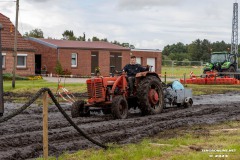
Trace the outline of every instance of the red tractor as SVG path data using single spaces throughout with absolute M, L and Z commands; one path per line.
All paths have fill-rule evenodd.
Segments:
M 128 109 L 132 107 L 134 108 L 138 107 L 141 111 L 142 115 L 157 114 L 161 112 L 163 108 L 164 104 L 164 98 L 162 86 L 162 83 L 159 77 L 155 72 L 145 71 L 146 72 L 141 72 L 136 75 L 135 78 L 134 92 L 133 96 L 130 96 L 128 91 L 129 87 L 125 73 L 118 76 L 106 77 L 100 77 L 100 76 L 92 78 L 86 80 L 87 86 L 88 98 L 88 102 L 82 101 L 77 101 L 73 103 L 71 110 L 71 114 L 73 118 L 81 116 L 86 116 L 90 115 L 90 110 L 102 110 L 103 114 L 108 114 L 112 113 L 113 117 L 117 119 L 123 119 L 127 118 L 128 114 Z

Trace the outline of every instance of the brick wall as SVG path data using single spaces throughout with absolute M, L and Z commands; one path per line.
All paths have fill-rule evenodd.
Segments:
M 105 76 L 109 76 L 110 70 L 110 52 L 108 51 L 100 51 L 99 54 L 99 61 L 98 63 L 100 67 L 101 75 Z
M 160 51 L 159 52 L 155 51 L 150 51 L 152 50 L 148 51 L 142 50 L 143 51 L 139 50 L 136 51 L 133 50 L 131 51 L 132 55 L 133 55 L 137 57 L 140 57 L 142 60 L 142 66 L 144 66 L 148 65 L 147 62 L 147 58 L 155 58 L 155 71 L 159 74 L 161 74 L 162 59 L 162 55 Z M 130 60 L 130 55 L 126 55 L 126 57 L 129 57 L 128 59 L 129 60 L 125 62 L 129 63 Z
M 16 74 L 19 75 L 23 76 L 34 75 L 35 73 L 35 53 L 33 52 L 26 52 L 22 51 L 20 52 L 19 50 L 18 54 L 27 54 L 26 59 L 26 68 L 18 68 L 17 66 L 16 70 Z M 5 67 L 3 69 L 3 73 L 12 73 L 13 69 L 13 61 L 14 63 L 13 52 L 11 51 L 2 51 L 3 54 L 7 54 L 3 56 L 5 56 Z
M 54 68 L 56 67 L 57 59 L 57 49 L 46 46 L 32 41 L 29 41 L 29 43 L 36 48 L 36 50 L 35 54 L 40 54 L 41 56 L 41 68 L 43 68 L 43 66 L 46 66 L 48 73 L 53 73 L 53 74 L 55 73 Z
M 70 71 L 72 75 L 87 76 L 91 75 L 91 52 L 90 50 L 72 49 L 59 49 L 59 59 L 64 70 L 65 69 L 66 69 Z M 71 65 L 71 61 L 72 53 L 77 53 L 77 67 L 72 67 Z

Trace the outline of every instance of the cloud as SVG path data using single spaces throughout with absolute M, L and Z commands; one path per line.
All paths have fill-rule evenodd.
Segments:
M 56 0 L 25 0 L 26 2 L 31 3 L 44 3 L 52 1 L 58 1 Z
M 136 0 L 132 1 L 128 0 L 119 0 L 118 3 L 118 7 L 121 9 L 138 9 L 154 7 L 165 6 L 175 6 L 180 4 L 183 3 L 184 0 Z
M 152 49 L 162 49 L 164 45 L 164 44 L 163 40 L 159 39 L 154 39 L 150 40 L 144 40 L 136 42 L 135 41 L 135 46 L 136 48 L 147 49 L 151 48 Z
M 161 49 L 166 45 L 181 42 L 189 44 L 198 38 L 203 39 L 207 39 L 213 42 L 223 40 L 228 43 L 230 42 L 231 32 L 232 8 L 232 2 L 221 0 L 172 0 L 136 0 L 132 1 L 128 0 L 119 0 L 115 1 L 109 0 L 94 0 L 90 1 L 80 0 L 70 0 L 66 2 L 65 0 L 26 0 L 20 2 L 19 25 L 19 30 L 22 34 L 36 28 L 42 29 L 45 37 L 62 38 L 62 33 L 66 30 L 73 30 L 76 36 L 82 36 L 84 31 L 88 39 L 94 36 L 101 38 L 106 38 L 110 41 L 116 40 L 122 42 L 128 42 L 134 45 L 138 48 Z M 10 18 L 13 23 L 15 23 L 15 3 L 11 2 L 1 3 L 0 9 L 3 14 Z

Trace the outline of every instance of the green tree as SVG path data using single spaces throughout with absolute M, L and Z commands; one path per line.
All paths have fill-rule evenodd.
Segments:
M 210 60 L 211 50 L 211 43 L 207 40 L 205 39 L 203 40 L 198 39 L 194 41 L 188 46 L 188 51 L 191 57 L 191 60 L 194 61 L 208 61 Z
M 62 66 L 59 60 L 58 60 L 55 68 L 55 72 L 59 75 L 63 75 L 64 73 Z
M 75 36 L 73 31 L 71 30 L 65 30 L 62 35 L 63 36 L 63 40 L 77 40 L 77 38 Z
M 165 46 L 162 52 L 163 55 L 167 55 L 168 56 L 172 53 L 187 53 L 187 47 L 189 46 L 182 44 L 184 43 L 178 42 L 179 43 Z
M 202 40 L 198 39 L 194 41 L 188 46 L 188 51 L 190 54 L 192 62 L 193 61 L 197 61 L 201 60 L 202 53 L 201 48 L 201 41 Z
M 201 60 L 205 62 L 210 60 L 211 54 L 211 45 L 210 41 L 209 41 L 205 39 L 204 39 L 201 44 L 202 51 L 202 55 Z
M 83 36 L 80 36 L 76 39 L 79 41 L 86 41 L 86 38 L 85 33 L 84 31 Z
M 167 46 L 164 46 L 162 53 L 164 55 L 169 56 L 170 54 L 170 45 L 165 45 Z
M 184 59 L 188 59 L 188 54 L 186 53 L 171 53 L 168 57 L 172 60 L 183 61 Z
M 44 38 L 43 33 L 44 32 L 40 29 L 36 28 L 37 29 L 34 29 L 28 32 L 24 32 L 26 33 L 22 36 L 25 37 L 29 37 L 40 38 Z
M 92 37 L 92 41 L 100 41 L 100 39 L 98 37 L 94 36 Z
M 229 51 L 230 53 L 231 45 L 232 44 L 228 44 L 223 41 L 219 42 L 218 40 L 217 42 L 213 42 L 211 45 L 211 49 L 213 53 L 214 52 Z
M 108 42 L 107 38 L 103 38 L 102 40 L 101 38 L 101 41 Z
M 122 46 L 121 45 L 121 43 L 115 40 L 112 42 L 111 43 L 118 45 Z

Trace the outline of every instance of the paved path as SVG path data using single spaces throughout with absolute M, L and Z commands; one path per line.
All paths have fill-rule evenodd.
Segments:
M 62 84 L 63 82 L 68 83 L 86 83 L 86 80 L 89 78 L 66 78 L 62 77 L 61 80 Z M 59 78 L 57 77 L 43 77 L 43 79 L 49 82 L 58 82 L 59 80 Z
M 63 82 L 68 83 L 86 83 L 86 80 L 89 78 L 63 78 L 62 76 L 61 80 L 62 84 Z M 43 77 L 43 79 L 48 81 L 49 82 L 58 82 L 59 78 L 57 77 Z M 180 80 L 176 78 L 167 78 L 167 81 L 170 82 L 176 80 Z M 162 78 L 163 83 L 164 82 L 164 78 Z

